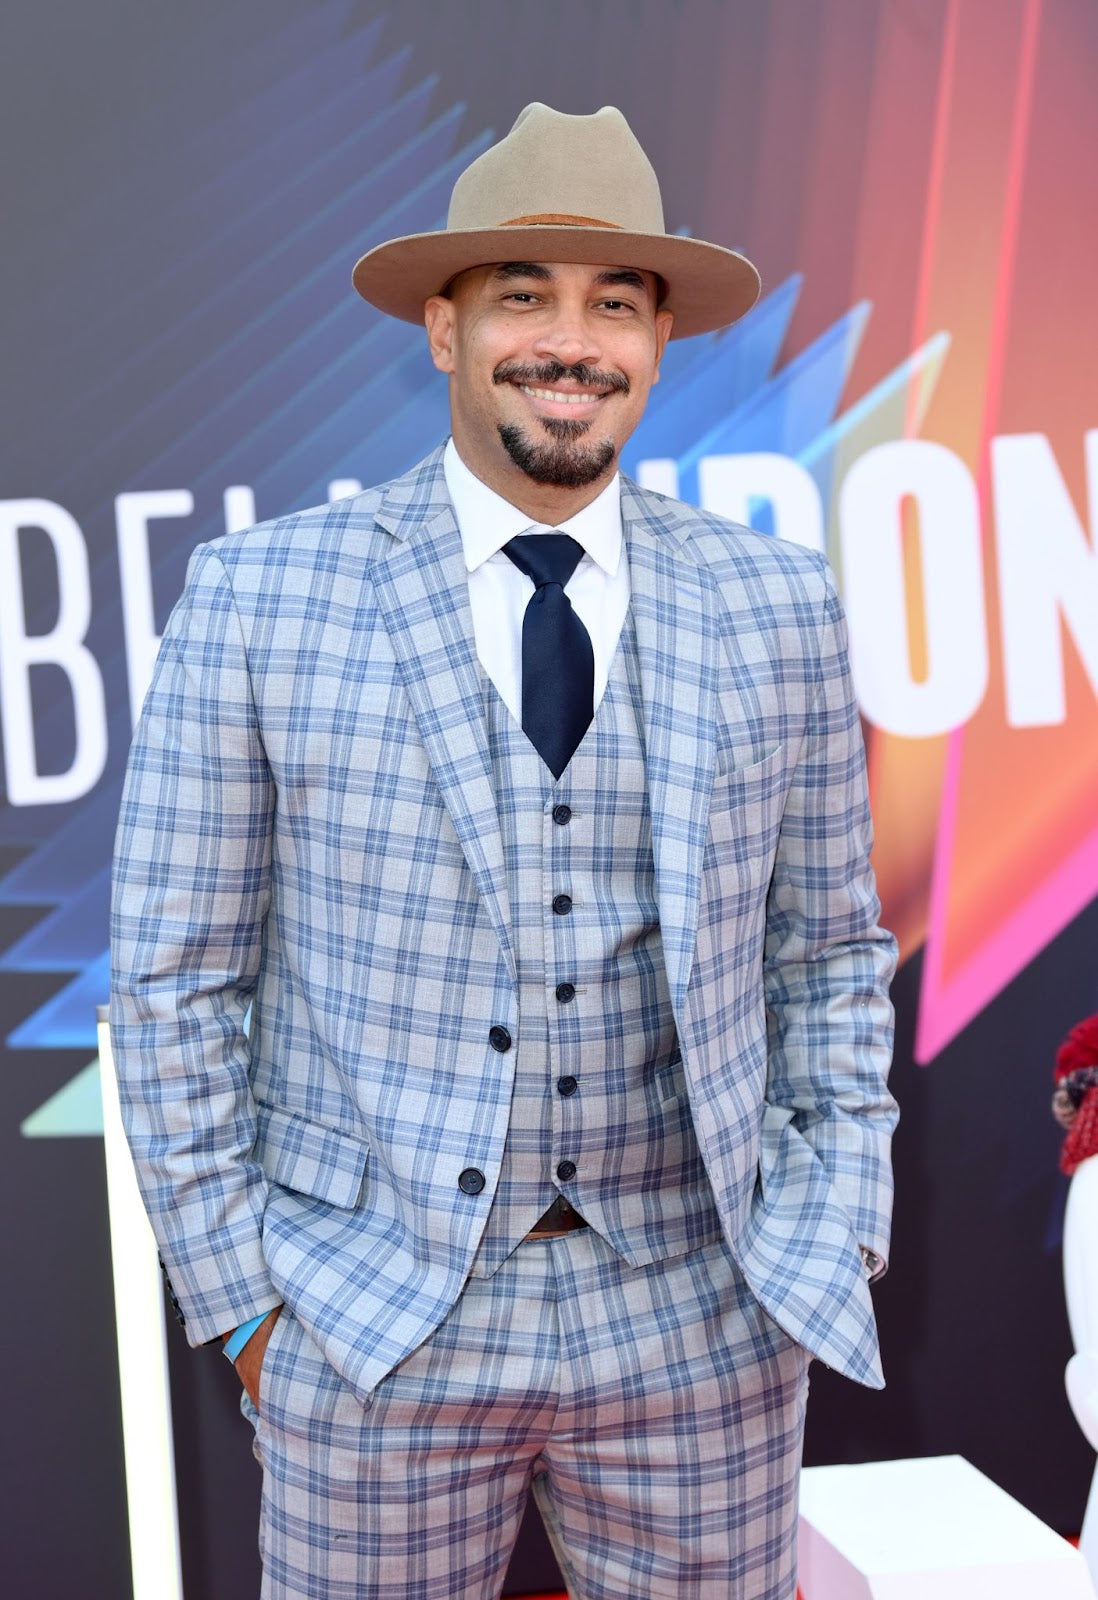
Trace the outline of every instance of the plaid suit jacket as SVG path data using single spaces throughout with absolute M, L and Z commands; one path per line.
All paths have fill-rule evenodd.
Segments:
M 113 908 L 112 1034 L 129 1137 L 157 1238 L 195 1345 L 284 1299 L 349 1383 L 363 1396 L 438 1324 L 460 1293 L 493 1197 L 507 1126 L 514 1055 L 489 1046 L 494 1023 L 519 1031 L 505 879 L 461 544 L 437 452 L 393 483 L 199 547 L 166 632 L 132 750 L 118 833 Z M 662 941 L 694 1120 L 728 1241 L 750 1285 L 774 1318 L 814 1354 L 866 1384 L 883 1381 L 858 1243 L 886 1253 L 891 1190 L 887 1147 L 896 1111 L 886 1089 L 894 942 L 877 927 L 862 744 L 837 599 L 823 561 L 626 482 L 622 501 L 643 694 L 643 718 Z M 487 1181 L 475 1195 L 458 1181 L 471 1168 Z

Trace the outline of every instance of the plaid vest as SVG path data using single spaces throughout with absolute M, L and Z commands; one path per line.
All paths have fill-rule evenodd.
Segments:
M 514 1087 L 500 1182 L 472 1271 L 474 1276 L 489 1277 L 561 1192 L 624 1259 L 637 1266 L 679 1255 L 719 1236 L 719 1221 L 693 1128 L 665 973 L 656 902 L 635 634 L 627 616 L 604 696 L 585 737 L 557 782 L 486 678 L 484 684 L 490 753 L 503 843 L 519 984 Z

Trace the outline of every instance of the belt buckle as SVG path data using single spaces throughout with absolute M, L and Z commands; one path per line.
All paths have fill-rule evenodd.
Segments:
M 563 1195 L 558 1195 L 552 1203 L 537 1221 L 526 1237 L 531 1239 L 561 1237 L 571 1232 L 587 1227 L 589 1223 L 572 1206 Z

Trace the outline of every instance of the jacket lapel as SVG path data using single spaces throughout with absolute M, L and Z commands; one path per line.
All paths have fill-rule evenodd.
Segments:
M 695 949 L 701 877 L 715 767 L 715 690 L 718 653 L 717 598 L 711 579 L 680 547 L 688 525 L 661 502 L 650 502 L 632 483 L 622 480 L 622 512 L 630 569 L 631 602 L 638 649 L 653 848 L 665 963 L 673 1005 L 680 1022 Z
M 373 565 L 370 577 L 428 758 L 456 833 L 496 931 L 512 980 L 515 976 L 502 841 L 490 766 L 482 689 L 468 597 L 468 581 L 459 531 L 445 487 L 439 451 L 412 473 L 396 482 L 376 517 L 394 538 L 389 553 Z
M 715 768 L 715 692 L 718 655 L 718 602 L 711 577 L 682 548 L 690 521 L 622 479 L 622 514 L 630 568 L 631 604 L 637 641 L 654 857 L 666 969 L 676 1013 L 683 1007 L 695 950 L 701 874 Z M 499 939 L 512 979 L 515 973 L 501 835 L 490 766 L 483 699 L 460 535 L 446 491 L 440 450 L 394 484 L 376 519 L 394 537 L 390 551 L 373 565 L 370 576 L 403 682 L 442 797 Z

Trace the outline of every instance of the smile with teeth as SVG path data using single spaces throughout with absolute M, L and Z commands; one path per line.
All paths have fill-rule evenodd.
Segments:
M 578 404 L 589 404 L 605 397 L 600 391 L 575 392 L 565 392 L 549 389 L 537 388 L 524 384 L 519 384 L 521 391 L 534 398 L 555 403 Z

